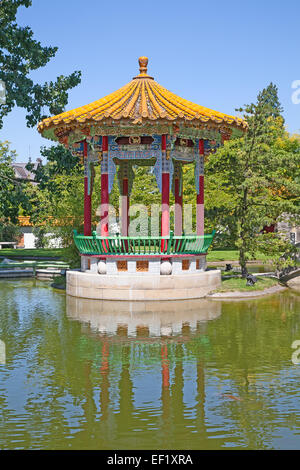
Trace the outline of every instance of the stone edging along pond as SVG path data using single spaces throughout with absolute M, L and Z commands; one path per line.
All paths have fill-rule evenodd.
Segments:
M 210 294 L 207 295 L 206 298 L 225 300 L 228 299 L 228 300 L 237 299 L 246 299 L 258 297 L 263 296 L 268 294 L 272 294 L 280 292 L 287 289 L 287 286 L 276 285 L 275 286 L 269 287 L 263 290 L 250 291 L 238 291 L 218 292 Z

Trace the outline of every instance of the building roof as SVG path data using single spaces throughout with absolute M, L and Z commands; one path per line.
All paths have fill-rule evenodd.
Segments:
M 101 124 L 108 120 L 118 121 L 125 120 L 132 124 L 136 124 L 148 122 L 187 122 L 195 124 L 204 124 L 209 127 L 217 127 L 224 125 L 244 130 L 247 124 L 240 118 L 221 113 L 193 103 L 176 95 L 160 85 L 147 72 L 148 59 L 144 57 L 139 57 L 140 73 L 127 84 L 118 90 L 92 103 L 43 120 L 38 126 L 38 130 L 46 137 L 58 140 L 60 139 L 46 130 L 59 128 L 60 136 L 62 130 L 70 131 L 75 128 L 85 127 L 94 124 Z
M 32 227 L 33 225 L 30 219 L 30 216 L 20 216 L 18 217 L 19 225 L 19 226 L 24 227 Z
M 21 227 L 30 227 L 46 225 L 47 222 L 53 226 L 61 226 L 66 225 L 66 221 L 68 224 L 72 226 L 74 225 L 74 221 L 72 217 L 65 217 L 64 220 L 58 219 L 56 219 L 50 216 L 45 220 L 39 223 L 34 224 L 31 220 L 30 216 L 19 216 L 18 219 L 18 225 Z
M 21 180 L 29 180 L 27 181 L 35 182 L 35 174 L 31 171 L 27 170 L 26 167 L 28 164 L 28 162 L 14 162 L 12 165 L 13 168 L 15 173 L 15 178 Z M 38 165 L 42 164 L 42 160 L 38 158 L 34 164 L 33 165 L 33 170 L 36 170 Z

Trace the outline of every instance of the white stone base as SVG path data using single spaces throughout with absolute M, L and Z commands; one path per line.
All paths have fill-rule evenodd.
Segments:
M 149 274 L 143 275 L 143 273 L 135 274 L 125 273 L 125 275 L 113 274 L 108 273 L 104 275 L 95 274 L 89 270 L 88 272 L 67 271 L 67 294 L 76 297 L 91 299 L 108 300 L 137 301 L 149 301 L 195 299 L 205 297 L 208 293 L 217 288 L 221 285 L 221 270 L 214 270 L 209 271 L 179 274 L 164 276 L 157 274 Z
M 173 256 L 166 257 L 162 255 L 159 257 L 143 257 L 141 254 L 138 258 L 130 256 L 120 258 L 114 257 L 100 258 L 94 256 L 82 255 L 81 258 L 81 271 L 85 272 L 100 273 L 97 267 L 99 261 L 106 264 L 106 272 L 102 272 L 101 274 L 126 276 L 129 274 L 136 274 L 136 273 L 144 275 L 149 274 L 173 275 L 193 273 L 203 272 L 206 268 L 206 254 L 195 256 Z M 137 261 L 148 261 L 148 270 L 141 273 L 137 269 Z M 118 261 L 122 260 L 127 262 L 127 270 L 121 271 L 118 270 Z M 183 268 L 183 263 L 187 263 L 187 267 Z

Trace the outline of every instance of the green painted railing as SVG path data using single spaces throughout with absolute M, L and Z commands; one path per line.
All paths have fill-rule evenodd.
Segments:
M 103 237 L 98 235 L 94 231 L 92 236 L 86 236 L 78 234 L 74 229 L 74 239 L 76 246 L 81 254 L 92 255 L 148 255 L 171 254 L 201 254 L 206 253 L 215 236 L 215 230 L 210 234 L 201 236 L 191 235 L 175 236 L 171 235 L 167 237 L 157 236 L 159 237 L 135 237 L 115 236 Z

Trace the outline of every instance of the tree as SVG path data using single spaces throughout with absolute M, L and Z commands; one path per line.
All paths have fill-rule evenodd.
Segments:
M 62 145 L 58 144 L 59 145 L 54 145 L 48 148 L 42 146 L 40 150 L 41 155 L 47 159 L 47 163 L 44 165 L 38 165 L 35 169 L 33 164 L 30 161 L 26 166 L 27 170 L 31 171 L 35 176 L 35 181 L 39 184 L 39 188 L 42 190 L 46 188 L 50 189 L 51 185 L 54 192 L 55 190 L 54 186 L 55 182 L 55 176 L 65 172 L 74 174 L 73 173 L 82 172 L 82 165 L 80 165 L 78 157 L 74 156 L 71 152 Z
M 28 127 L 32 127 L 47 116 L 43 113 L 43 107 L 48 108 L 50 114 L 60 114 L 68 103 L 68 90 L 78 85 L 81 80 L 81 74 L 78 70 L 67 76 L 60 75 L 55 82 L 50 81 L 43 84 L 35 84 L 29 76 L 31 71 L 44 67 L 57 52 L 57 47 L 43 47 L 40 42 L 34 39 L 32 30 L 28 26 L 22 27 L 16 23 L 16 17 L 19 6 L 23 6 L 27 8 L 31 6 L 33 0 L 0 0 L 0 79 L 5 83 L 6 91 L 6 102 L 0 106 L 0 129 L 3 124 L 3 118 L 16 106 L 24 108 L 28 113 L 26 117 Z
M 9 148 L 9 142 L 0 142 L 0 219 L 2 227 L 8 223 L 16 223 L 19 212 L 20 205 L 25 204 L 24 183 L 16 180 L 14 171 L 12 164 L 15 159 L 16 153 Z
M 261 91 L 261 96 L 263 100 L 263 102 L 265 106 L 265 113 L 266 117 L 271 117 L 276 118 L 280 117 L 283 119 L 282 115 L 283 111 L 283 107 L 282 107 L 278 97 L 278 87 L 274 84 L 271 82 L 267 88 L 263 89 L 262 93 Z
M 300 185 L 295 177 L 296 171 L 299 175 L 299 158 L 300 146 L 296 139 L 291 139 L 283 127 L 283 120 L 279 113 L 280 107 L 277 95 L 277 88 L 271 84 L 259 94 L 256 103 L 248 105 L 241 109 L 248 124 L 248 130 L 242 138 L 237 138 L 227 142 L 215 154 L 211 154 L 206 169 L 208 190 L 206 199 L 208 209 L 220 226 L 229 232 L 232 240 L 239 250 L 239 260 L 243 275 L 247 273 L 246 264 L 249 256 L 254 256 L 262 245 L 266 249 L 266 239 L 274 238 L 269 246 L 278 246 L 277 255 L 283 250 L 283 239 L 277 234 L 270 235 L 262 233 L 264 227 L 273 223 L 285 214 L 292 214 L 299 218 L 299 207 Z M 288 250 L 291 244 L 286 240 L 285 246 Z
M 69 201 L 64 214 L 62 214 L 61 209 L 66 198 L 71 199 L 75 193 L 77 199 L 78 194 L 83 197 L 83 167 L 78 158 L 73 156 L 71 152 L 63 146 L 59 144 L 48 148 L 41 147 L 41 155 L 47 158 L 47 163 L 44 165 L 39 165 L 35 168 L 30 161 L 25 167 L 35 175 L 35 181 L 39 184 L 35 186 L 28 186 L 26 192 L 29 203 L 27 209 L 27 214 L 31 216 L 32 221 L 39 223 L 46 223 L 48 219 L 60 217 L 63 219 L 70 217 L 76 217 L 76 204 L 70 213 Z M 81 214 L 81 207 L 78 207 L 78 213 Z
M 138 165 L 134 167 L 134 178 L 132 188 L 132 192 L 130 196 L 130 204 L 142 204 L 148 207 L 149 210 L 152 204 L 161 204 L 161 197 L 156 181 L 156 179 L 153 173 L 151 173 L 151 167 L 142 165 Z

